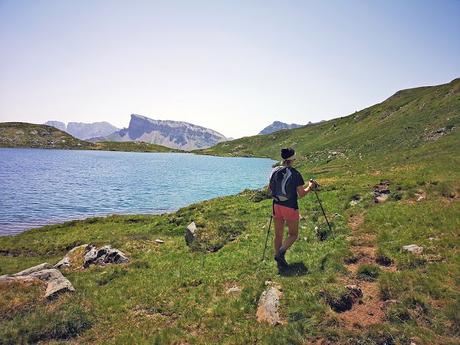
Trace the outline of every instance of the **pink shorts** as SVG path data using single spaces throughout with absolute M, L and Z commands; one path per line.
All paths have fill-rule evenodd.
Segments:
M 296 220 L 298 221 L 300 217 L 298 209 L 295 209 L 281 205 L 277 204 L 274 204 L 274 209 L 273 207 L 274 215 L 273 213 L 274 218 L 278 219 L 289 220 Z

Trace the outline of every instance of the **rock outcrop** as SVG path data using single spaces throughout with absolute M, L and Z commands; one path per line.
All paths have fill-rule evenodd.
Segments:
M 84 256 L 90 249 L 90 245 L 86 244 L 83 245 L 75 247 L 68 252 L 58 263 L 54 265 L 54 268 L 60 269 L 75 268 L 79 268 L 83 267 L 83 260 Z
M 73 292 L 75 289 L 67 278 L 65 278 L 59 270 L 54 268 L 49 263 L 44 263 L 39 265 L 32 267 L 12 275 L 8 275 L 0 276 L 0 283 L 4 282 L 7 283 L 16 281 L 20 281 L 22 282 L 27 281 L 40 280 L 47 284 L 44 298 L 52 299 L 65 292 Z
M 87 268 L 92 264 L 96 265 L 117 264 L 127 263 L 129 260 L 127 256 L 123 252 L 108 245 L 97 248 L 96 246 L 89 244 L 83 244 L 72 249 L 53 267 L 61 269 L 70 269 Z
M 120 129 L 105 121 L 91 123 L 71 122 L 66 125 L 65 123 L 58 121 L 47 121 L 45 124 L 66 132 L 75 137 L 82 140 L 86 140 L 91 139 L 97 137 L 104 137 L 113 133 Z
M 110 263 L 120 264 L 128 262 L 129 260 L 125 254 L 119 250 L 111 247 L 110 244 L 102 247 L 98 248 L 94 246 L 89 246 L 89 250 L 85 253 L 83 267 L 86 268 L 92 264 L 101 265 L 112 264 Z
M 185 122 L 165 120 L 156 120 L 140 115 L 132 114 L 128 128 L 124 128 L 108 136 L 103 140 L 116 141 L 141 141 L 160 145 L 175 149 L 187 150 L 202 149 L 210 147 L 220 142 L 228 140 L 225 136 L 213 130 Z

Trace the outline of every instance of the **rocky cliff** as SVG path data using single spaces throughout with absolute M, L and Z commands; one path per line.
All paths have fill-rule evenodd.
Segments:
M 106 137 L 105 140 L 114 141 L 140 141 L 162 145 L 167 147 L 185 150 L 190 150 L 210 147 L 220 142 L 227 140 L 224 135 L 210 129 L 185 122 L 165 120 L 154 120 L 144 116 L 132 114 L 129 127 L 120 130 Z
M 84 140 L 90 139 L 96 137 L 103 137 L 113 133 L 120 129 L 116 127 L 105 121 L 101 122 L 88 123 L 74 122 L 69 122 L 66 127 L 65 123 L 58 121 L 48 121 L 44 124 L 51 126 L 66 132 L 79 139 Z

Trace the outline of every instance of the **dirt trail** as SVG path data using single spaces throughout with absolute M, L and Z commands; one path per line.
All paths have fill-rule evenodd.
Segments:
M 391 263 L 386 263 L 386 266 L 378 263 L 377 257 L 376 238 L 375 234 L 369 234 L 358 231 L 364 222 L 364 214 L 360 213 L 350 217 L 348 224 L 353 233 L 348 238 L 353 256 L 347 260 L 346 264 L 349 274 L 341 279 L 344 285 L 355 285 L 361 289 L 363 296 L 360 301 L 354 304 L 350 310 L 336 314 L 343 323 L 344 327 L 351 329 L 361 329 L 367 326 L 384 322 L 386 305 L 384 301 L 380 298 L 378 283 L 375 281 L 367 281 L 357 276 L 357 271 L 362 264 L 370 264 L 379 265 L 382 270 L 391 271 L 396 271 L 396 267 Z

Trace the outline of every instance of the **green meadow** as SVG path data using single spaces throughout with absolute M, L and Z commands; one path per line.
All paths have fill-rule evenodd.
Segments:
M 460 335 L 460 204 L 460 138 L 458 128 L 460 121 L 460 78 L 448 84 L 400 91 L 384 102 L 342 118 L 267 135 L 244 138 L 222 143 L 197 153 L 232 156 L 278 157 L 280 148 L 290 145 L 297 150 L 296 166 L 305 178 L 315 178 L 322 186 L 318 193 L 332 225 L 332 232 L 328 229 L 314 194 L 310 194 L 299 201 L 301 217 L 299 239 L 285 257 L 294 269 L 278 272 L 272 253 L 273 227 L 271 231 L 267 259 L 261 261 L 271 210 L 271 201 L 263 191 L 246 190 L 236 195 L 218 198 L 191 205 L 170 214 L 92 218 L 39 228 L 14 236 L 0 237 L 0 274 L 11 274 L 43 262 L 56 263 L 73 247 L 87 243 L 98 245 L 109 244 L 127 254 L 131 262 L 121 265 L 91 266 L 87 269 L 62 271 L 76 289 L 50 302 L 43 300 L 41 286 L 0 286 L 0 344 L 34 343 L 117 344 L 383 344 L 458 344 Z M 367 324 L 346 322 L 344 314 L 354 310 L 339 312 L 331 308 L 331 302 L 341 298 L 346 280 L 373 287 L 377 291 L 373 302 L 385 306 L 378 321 Z M 281 285 L 280 313 L 285 323 L 274 326 L 257 322 L 256 315 L 258 301 L 268 279 Z M 355 274 L 347 268 L 360 242 L 366 241 L 367 248 L 374 248 L 379 261 L 360 263 Z M 391 191 L 384 203 L 375 203 L 373 194 L 374 186 L 386 180 Z M 193 220 L 198 226 L 198 241 L 190 248 L 184 241 L 185 228 Z M 422 245 L 423 253 L 414 255 L 401 248 L 410 244 Z M 226 294 L 228 288 L 236 286 L 242 289 L 238 294 Z

